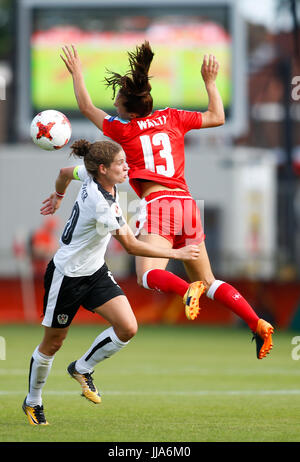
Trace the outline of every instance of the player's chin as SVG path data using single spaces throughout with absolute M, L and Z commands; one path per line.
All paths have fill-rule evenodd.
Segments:
M 126 181 L 127 177 L 127 175 L 125 176 L 123 176 L 118 179 L 118 183 L 120 184 Z

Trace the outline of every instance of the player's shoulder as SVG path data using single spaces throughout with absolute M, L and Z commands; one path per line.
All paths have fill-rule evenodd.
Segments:
M 175 113 L 176 113 L 177 109 L 175 108 L 170 107 L 166 107 L 164 108 L 156 109 L 154 113 L 154 115 L 171 115 Z
M 112 203 L 116 202 L 118 197 L 117 188 L 118 187 L 114 186 L 114 195 L 113 195 L 104 188 L 99 182 L 94 179 L 93 180 L 93 187 L 92 185 L 93 193 L 93 197 L 96 203 L 100 203 L 104 205 L 104 206 L 108 208 L 111 207 Z
M 93 207 L 94 202 L 95 203 L 97 199 L 96 192 L 95 188 L 93 184 L 93 179 L 89 176 L 87 176 L 82 182 L 82 184 L 78 194 L 79 202 L 80 206 L 85 208 L 92 207 Z
M 110 214 L 110 210 L 113 200 L 113 196 L 108 192 L 93 178 L 88 178 L 82 185 L 79 195 L 80 198 L 79 203 L 80 208 L 85 215 L 96 217 L 101 213 L 101 216 L 105 215 Z
M 163 109 L 159 109 L 155 112 L 158 114 L 165 117 L 166 119 L 174 121 L 180 118 L 180 114 L 181 110 L 177 108 L 173 107 L 167 107 Z
M 103 125 L 103 134 L 111 138 L 115 141 L 121 143 L 119 142 L 123 141 L 131 130 L 131 124 L 129 120 L 127 120 L 123 119 L 118 116 L 115 116 L 107 115 L 104 120 Z
M 130 121 L 128 120 L 123 119 L 118 116 L 115 116 L 107 115 L 104 120 L 111 124 L 116 123 L 122 125 L 126 125 L 130 124 Z

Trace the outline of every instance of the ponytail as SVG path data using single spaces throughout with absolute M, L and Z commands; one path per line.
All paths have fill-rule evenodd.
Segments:
M 72 150 L 71 155 L 75 156 L 73 157 L 78 157 L 83 158 L 87 156 L 91 148 L 92 144 L 88 141 L 84 139 L 80 139 L 82 140 L 75 141 L 72 145 L 71 148 Z
M 125 98 L 124 105 L 127 111 L 136 113 L 142 117 L 149 114 L 153 108 L 153 100 L 150 93 L 151 91 L 150 78 L 148 74 L 154 55 L 152 50 L 148 41 L 146 41 L 141 46 L 136 48 L 135 52 L 128 52 L 130 70 L 123 76 L 115 72 L 109 71 L 110 77 L 105 77 L 106 85 L 113 88 L 113 98 L 114 100 L 117 88 L 119 86 L 119 94 Z

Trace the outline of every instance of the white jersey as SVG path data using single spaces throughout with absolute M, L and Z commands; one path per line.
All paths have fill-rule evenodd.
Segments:
M 77 178 L 84 182 L 79 192 L 70 217 L 65 227 L 60 240 L 60 247 L 54 256 L 54 263 L 57 269 L 66 276 L 75 277 L 92 275 L 96 271 L 105 264 L 104 256 L 113 231 L 121 228 L 125 223 L 120 206 L 119 207 L 117 189 L 115 186 L 115 198 L 108 192 L 97 182 L 89 176 L 84 166 L 78 166 L 76 172 Z

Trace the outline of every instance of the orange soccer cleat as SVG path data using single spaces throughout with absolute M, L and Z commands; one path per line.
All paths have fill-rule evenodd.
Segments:
M 44 413 L 44 409 L 42 405 L 30 406 L 26 404 L 26 398 L 25 398 L 23 403 L 22 408 L 25 414 L 27 415 L 29 423 L 32 425 L 48 425 L 48 423 L 45 417 Z
M 80 374 L 80 373 L 76 371 L 75 366 L 76 361 L 70 363 L 67 369 L 67 370 L 71 377 L 78 381 L 82 388 L 82 395 L 95 404 L 97 404 L 101 403 L 101 397 L 98 391 L 93 382 L 92 375 L 93 372 L 91 373 Z
M 256 331 L 252 339 L 256 341 L 256 353 L 258 359 L 263 359 L 269 353 L 273 346 L 272 339 L 272 335 L 274 331 L 274 327 L 263 319 L 259 319 Z
M 187 319 L 192 320 L 196 319 L 200 311 L 199 300 L 201 296 L 206 290 L 206 289 L 202 281 L 197 281 L 190 284 L 188 289 L 183 298 L 183 302 L 185 305 L 185 312 Z

